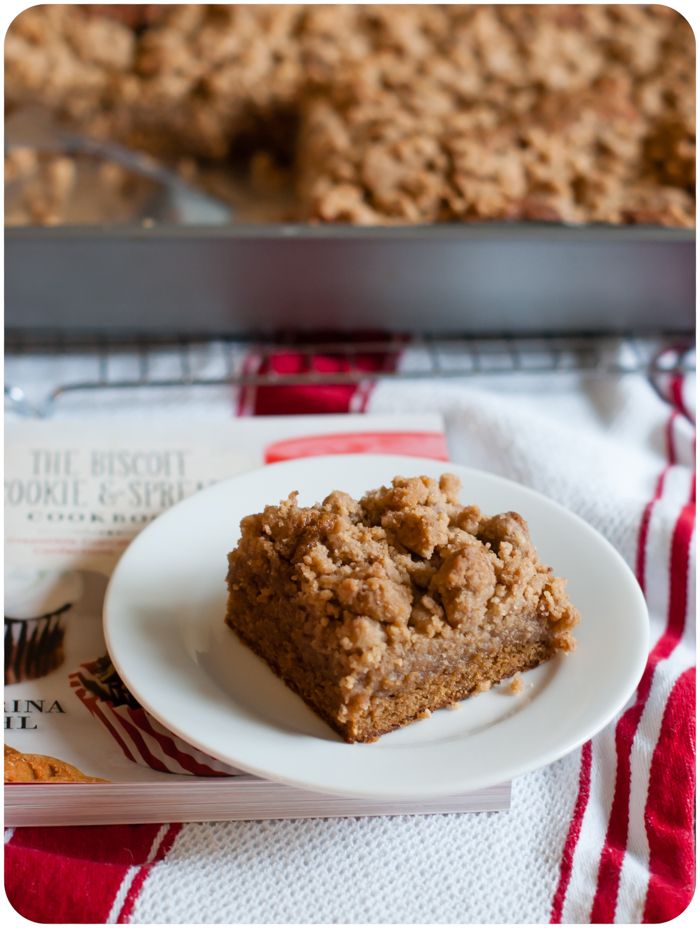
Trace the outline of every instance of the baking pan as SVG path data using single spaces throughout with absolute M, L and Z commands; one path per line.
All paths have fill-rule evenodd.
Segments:
M 694 324 L 695 264 L 695 230 L 642 227 L 567 227 L 549 224 L 496 224 L 374 228 L 279 225 L 200 226 L 7 228 L 5 235 L 5 327 L 28 334 L 98 332 L 102 333 L 267 334 L 293 330 L 420 332 L 446 334 L 691 331 Z

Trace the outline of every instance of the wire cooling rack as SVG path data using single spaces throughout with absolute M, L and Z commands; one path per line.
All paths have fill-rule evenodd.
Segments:
M 390 379 L 406 380 L 525 374 L 579 373 L 592 377 L 614 377 L 637 373 L 674 375 L 695 370 L 694 334 L 662 333 L 651 335 L 557 335 L 527 336 L 497 335 L 485 337 L 423 335 L 406 337 L 301 340 L 297 338 L 259 339 L 227 336 L 138 338 L 97 335 L 28 337 L 11 333 L 6 336 L 6 405 L 22 415 L 49 416 L 60 399 L 71 393 L 234 385 L 254 387 L 345 384 Z M 27 357 L 45 361 L 46 370 L 51 370 L 51 361 L 73 360 L 73 365 L 62 365 L 39 399 L 28 399 L 28 385 L 13 376 Z

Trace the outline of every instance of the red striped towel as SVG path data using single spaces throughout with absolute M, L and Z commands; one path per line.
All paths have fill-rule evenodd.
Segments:
M 513 808 L 508 814 L 385 819 L 15 830 L 6 837 L 6 886 L 11 903 L 26 917 L 42 922 L 582 922 L 661 922 L 685 909 L 694 889 L 693 813 L 695 757 L 694 585 L 695 581 L 694 383 L 688 378 L 667 376 L 654 387 L 640 375 L 593 385 L 573 380 L 483 380 L 350 386 L 246 389 L 235 398 L 238 414 L 363 411 L 437 411 L 445 414 L 453 459 L 492 470 L 534 486 L 579 512 L 615 544 L 634 569 L 649 603 L 653 647 L 638 689 L 616 721 L 577 752 L 514 783 Z M 299 370 L 304 360 L 290 351 L 265 363 L 281 371 Z M 365 358 L 367 371 L 403 363 L 394 356 Z M 343 359 L 322 356 L 314 361 L 318 369 L 343 370 Z M 246 370 L 254 372 L 262 363 L 251 353 Z

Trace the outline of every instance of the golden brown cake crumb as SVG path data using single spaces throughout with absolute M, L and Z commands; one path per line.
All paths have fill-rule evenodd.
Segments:
M 524 682 L 522 677 L 520 673 L 516 673 L 510 682 L 508 686 L 508 691 L 511 695 L 515 695 L 519 694 L 523 691 L 524 687 Z
M 294 690 L 348 741 L 366 741 L 470 695 L 575 646 L 572 630 L 579 616 L 564 593 L 564 582 L 539 560 L 522 517 L 511 512 L 489 517 L 459 501 L 459 478 L 445 473 L 439 482 L 427 477 L 396 477 L 390 486 L 371 491 L 358 501 L 337 490 L 317 505 L 300 509 L 294 492 L 283 503 L 241 520 L 241 540 L 229 556 L 227 624 Z

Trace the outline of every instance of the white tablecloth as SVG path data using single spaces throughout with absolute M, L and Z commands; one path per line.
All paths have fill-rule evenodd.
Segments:
M 501 474 L 535 488 L 576 511 L 615 545 L 643 582 L 651 613 L 653 650 L 648 671 L 623 716 L 584 747 L 547 768 L 515 781 L 511 812 L 421 817 L 201 824 L 159 830 L 147 858 L 115 889 L 110 918 L 140 923 L 311 922 L 567 922 L 664 920 L 686 905 L 692 883 L 692 755 L 694 628 L 693 386 L 688 377 L 660 385 L 673 402 L 663 399 L 642 375 L 593 382 L 568 374 L 414 382 L 386 382 L 367 392 L 365 406 L 370 412 L 439 412 L 444 414 L 452 460 Z M 88 430 L 92 417 L 158 417 L 160 421 L 229 421 L 235 410 L 256 404 L 239 404 L 229 387 L 196 391 L 64 398 L 56 405 L 55 417 L 80 417 Z M 56 374 L 49 365 L 30 358 L 8 364 L 8 380 L 34 386 L 37 397 Z M 203 351 L 198 370 L 206 372 L 217 360 Z M 73 376 L 78 368 L 63 360 L 64 372 Z

